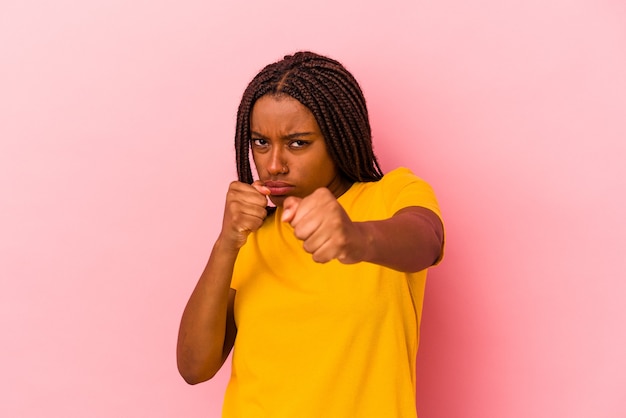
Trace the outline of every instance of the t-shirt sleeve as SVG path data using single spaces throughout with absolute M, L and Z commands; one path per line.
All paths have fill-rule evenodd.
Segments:
M 401 167 L 390 172 L 380 181 L 384 181 L 384 186 L 385 200 L 388 204 L 389 212 L 393 214 L 406 207 L 415 206 L 424 207 L 433 211 L 441 220 L 441 212 L 434 192 L 431 186 L 425 181 L 414 174 L 408 169 Z
M 439 205 L 432 187 L 425 181 L 414 174 L 407 168 L 399 168 L 387 174 L 381 181 L 385 181 L 384 194 L 385 201 L 388 202 L 388 209 L 391 216 L 403 208 L 414 206 L 426 208 L 434 212 L 444 225 Z M 443 257 L 443 245 L 442 251 L 439 257 L 433 265 L 439 264 Z

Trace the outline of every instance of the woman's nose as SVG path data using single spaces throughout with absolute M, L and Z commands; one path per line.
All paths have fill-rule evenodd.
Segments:
M 287 164 L 284 158 L 282 151 L 278 149 L 271 150 L 270 157 L 268 163 L 267 169 L 268 173 L 272 175 L 285 174 L 287 171 Z

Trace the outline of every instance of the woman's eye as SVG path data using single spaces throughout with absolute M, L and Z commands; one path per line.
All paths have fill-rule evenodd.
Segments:
M 252 141 L 252 145 L 258 147 L 262 147 L 267 145 L 267 141 L 265 139 L 257 138 L 252 138 L 251 141 Z
M 307 141 L 299 140 L 295 140 L 290 143 L 290 147 L 293 148 L 301 148 L 305 147 L 308 143 Z

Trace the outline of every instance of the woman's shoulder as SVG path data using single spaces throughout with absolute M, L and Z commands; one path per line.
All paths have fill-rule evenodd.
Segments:
M 409 176 L 415 176 L 415 175 L 412 170 L 408 168 L 403 166 L 399 166 L 390 171 L 385 174 L 384 175 L 382 179 L 387 180 L 400 177 Z
M 398 188 L 402 189 L 405 186 L 412 183 L 420 183 L 424 181 L 417 176 L 416 176 L 413 171 L 406 167 L 398 167 L 383 175 L 381 179 L 377 181 L 361 182 L 354 183 L 346 195 L 351 196 L 361 196 L 373 193 L 378 193 Z
M 417 183 L 426 183 L 423 179 L 418 176 L 410 169 L 406 167 L 400 166 L 386 173 L 380 181 L 382 186 L 383 185 L 387 187 L 391 185 L 398 185 L 401 187 L 406 184 Z

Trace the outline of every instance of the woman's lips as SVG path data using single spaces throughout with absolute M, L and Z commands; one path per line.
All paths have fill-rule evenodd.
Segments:
M 263 186 L 267 187 L 270 191 L 270 196 L 282 196 L 287 194 L 296 187 L 288 183 L 275 181 L 266 181 Z

